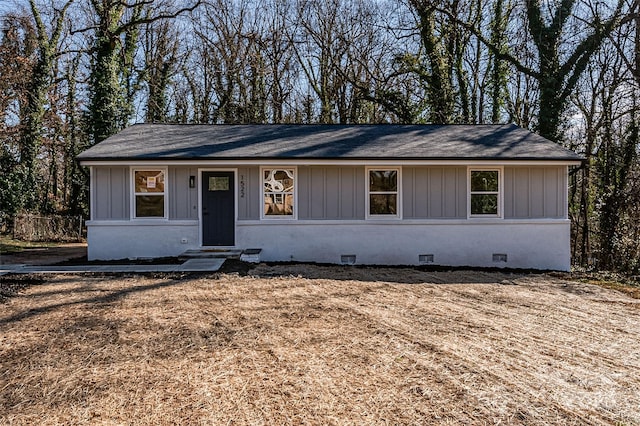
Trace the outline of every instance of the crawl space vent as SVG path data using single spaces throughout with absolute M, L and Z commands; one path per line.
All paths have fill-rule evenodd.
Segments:
M 255 248 L 252 248 L 248 249 L 244 249 L 240 257 L 240 260 L 243 261 L 251 263 L 260 263 L 260 254 L 262 250 L 262 249 Z
M 493 262 L 497 263 L 502 262 L 507 262 L 507 254 L 502 254 L 494 253 L 492 256 L 492 258 Z
M 341 264 L 344 265 L 351 265 L 355 264 L 356 260 L 356 255 L 341 255 Z
M 434 262 L 434 255 L 432 254 L 419 254 L 418 257 L 419 263 L 420 265 L 433 264 Z

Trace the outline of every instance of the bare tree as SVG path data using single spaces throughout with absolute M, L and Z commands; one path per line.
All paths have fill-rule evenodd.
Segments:
M 43 124 L 47 102 L 47 94 L 52 84 L 54 76 L 54 64 L 55 58 L 58 53 L 59 41 L 65 26 L 65 15 L 74 0 L 69 0 L 59 9 L 54 9 L 50 28 L 44 20 L 38 6 L 34 0 L 30 0 L 29 4 L 35 29 L 35 60 L 26 89 L 27 98 L 23 108 L 20 156 L 20 167 L 22 174 L 22 184 L 23 188 L 37 189 L 38 162 L 37 157 L 42 144 L 43 132 Z M 44 201 L 37 198 L 39 192 L 35 190 L 25 191 L 24 205 L 25 209 L 34 210 L 38 208 L 38 203 Z
M 76 32 L 88 32 L 92 34 L 90 86 L 90 103 L 89 108 L 92 138 L 94 143 L 98 142 L 115 133 L 126 125 L 133 111 L 133 100 L 140 87 L 138 78 L 135 74 L 134 64 L 135 54 L 138 47 L 140 26 L 158 21 L 175 18 L 183 13 L 193 11 L 201 2 L 195 0 L 179 10 L 163 2 L 154 3 L 152 8 L 150 2 L 143 0 L 131 2 L 125 2 L 118 0 L 90 0 L 91 10 L 91 24 Z
M 145 122 L 167 122 L 169 109 L 168 90 L 172 78 L 177 72 L 177 66 L 179 62 L 179 36 L 171 20 L 160 20 L 144 25 L 143 37 L 144 67 L 141 71 L 140 79 L 145 82 L 148 90 L 146 100 Z

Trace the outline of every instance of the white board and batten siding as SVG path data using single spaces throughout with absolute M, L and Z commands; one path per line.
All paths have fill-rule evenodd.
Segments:
M 268 261 L 307 261 L 340 263 L 342 255 L 356 255 L 356 264 L 417 264 L 426 257 L 436 265 L 528 268 L 566 270 L 570 269 L 569 244 L 569 221 L 567 217 L 567 165 L 524 166 L 504 165 L 503 170 L 503 218 L 467 219 L 467 167 L 458 165 L 401 166 L 400 198 L 402 218 L 366 220 L 366 167 L 354 165 L 309 165 L 296 167 L 297 219 L 261 219 L 262 201 L 260 167 L 253 165 L 224 166 L 236 170 L 237 192 L 236 248 L 262 248 L 261 259 Z M 167 166 L 167 219 L 131 219 L 131 168 L 124 166 L 91 166 L 91 220 L 88 224 L 89 259 L 115 259 L 133 257 L 175 256 L 187 250 L 200 248 L 198 188 L 189 188 L 189 176 L 198 176 L 200 168 L 216 168 L 207 166 Z M 507 254 L 507 261 L 495 261 L 495 254 Z

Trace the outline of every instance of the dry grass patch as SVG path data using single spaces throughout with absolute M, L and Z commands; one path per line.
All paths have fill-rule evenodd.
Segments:
M 413 270 L 261 265 L 247 277 L 232 275 L 189 277 L 100 277 L 54 276 L 0 306 L 0 423 L 31 424 L 87 423 L 98 424 L 161 424 L 184 423 L 221 424 L 363 424 L 555 423 L 562 424 L 640 423 L 640 309 L 639 301 L 607 289 L 543 275 L 513 275 L 479 272 L 431 273 Z
M 576 273 L 571 275 L 578 281 L 596 285 L 624 293 L 633 298 L 640 299 L 640 277 L 635 277 L 635 279 L 612 273 Z

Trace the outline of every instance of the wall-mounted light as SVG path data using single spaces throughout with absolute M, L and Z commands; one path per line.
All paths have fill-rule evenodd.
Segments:
M 196 182 L 195 176 L 189 176 L 189 188 L 195 188 L 195 180 Z

